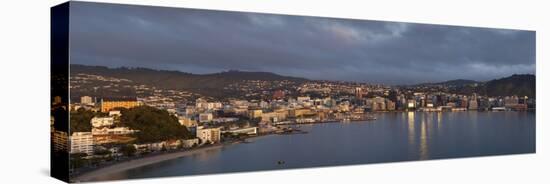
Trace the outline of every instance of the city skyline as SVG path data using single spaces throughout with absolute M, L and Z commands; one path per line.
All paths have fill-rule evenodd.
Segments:
M 351 81 L 394 85 L 436 82 L 458 79 L 485 81 L 509 76 L 515 74 L 535 74 L 535 31 L 527 31 L 390 22 L 265 14 L 137 6 L 111 5 L 97 5 L 93 3 L 78 2 L 73 4 L 76 11 L 71 11 L 71 61 L 76 64 L 93 65 L 101 65 L 111 67 L 141 67 L 162 70 L 174 70 L 196 74 L 214 73 L 231 70 L 269 72 L 287 76 L 301 77 L 313 80 Z

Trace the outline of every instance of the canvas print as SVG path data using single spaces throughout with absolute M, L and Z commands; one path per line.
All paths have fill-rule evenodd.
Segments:
M 52 175 L 68 182 L 80 182 L 288 169 L 501 155 L 535 153 L 536 98 L 535 81 L 535 31 L 319 17 L 99 3 L 72 1 L 52 8 Z

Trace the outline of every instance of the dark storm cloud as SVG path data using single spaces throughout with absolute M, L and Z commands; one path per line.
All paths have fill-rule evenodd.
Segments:
M 347 80 L 394 84 L 399 84 L 460 79 L 486 80 L 503 77 L 516 73 L 535 73 L 535 32 L 523 31 L 387 22 L 290 16 L 233 12 L 137 6 L 111 5 L 77 2 L 73 2 L 71 14 L 71 61 L 74 63 L 115 67 L 124 66 L 176 70 L 194 73 L 210 73 L 233 69 L 252 71 L 264 71 L 313 79 Z

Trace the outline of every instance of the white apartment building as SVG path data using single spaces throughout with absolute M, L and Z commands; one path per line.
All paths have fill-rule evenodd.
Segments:
M 92 97 L 88 96 L 82 96 L 81 99 L 81 104 L 92 105 L 93 103 Z
M 85 153 L 89 155 L 93 155 L 93 149 L 94 143 L 93 136 L 91 132 L 75 132 L 69 137 L 70 141 L 70 152 L 71 154 L 76 153 Z
M 203 144 L 207 142 L 209 142 L 212 144 L 220 142 L 221 138 L 221 132 L 220 128 L 204 128 L 201 126 L 202 127 L 198 127 L 196 134 L 197 138 L 198 138 L 201 140 L 201 144 Z
M 102 128 L 92 128 L 92 134 L 95 135 L 121 135 L 132 134 L 140 131 L 138 130 L 133 130 L 128 127 L 120 127 L 110 128 L 104 127 Z
M 222 131 L 222 133 L 226 133 L 227 131 L 227 133 L 238 134 L 245 134 L 254 135 L 258 133 L 258 127 L 250 127 L 246 128 L 241 128 L 233 129 L 225 131 Z
M 98 127 L 110 126 L 114 124 L 114 118 L 112 117 L 95 117 L 91 119 L 91 122 L 92 126 L 97 128 Z
M 121 116 L 121 112 L 117 110 L 118 111 L 109 111 L 109 116 Z
M 190 148 L 194 146 L 194 145 L 198 145 L 199 143 L 199 139 L 197 138 L 192 138 L 194 139 L 190 139 L 182 140 L 182 147 L 185 148 Z

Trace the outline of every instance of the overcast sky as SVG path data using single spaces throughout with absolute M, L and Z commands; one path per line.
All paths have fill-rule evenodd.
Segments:
M 71 2 L 71 47 L 70 54 L 72 63 L 113 67 L 144 67 L 158 69 L 176 70 L 193 73 L 212 73 L 234 69 L 246 71 L 262 71 L 313 79 L 342 80 L 390 84 L 405 84 L 442 81 L 456 79 L 469 79 L 482 81 L 504 77 L 514 74 L 535 73 L 535 32 L 525 31 L 388 22 L 263 14 L 189 9 L 118 5 Z

